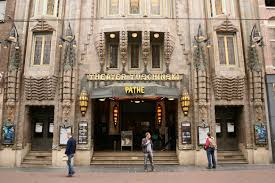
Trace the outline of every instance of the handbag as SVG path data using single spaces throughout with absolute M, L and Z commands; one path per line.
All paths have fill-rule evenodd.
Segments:
M 62 160 L 63 161 L 68 161 L 68 156 L 67 155 L 63 155 Z

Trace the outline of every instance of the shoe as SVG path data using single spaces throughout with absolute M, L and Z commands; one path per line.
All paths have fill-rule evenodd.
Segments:
M 214 169 L 216 169 L 216 166 L 211 167 Z
M 75 171 L 73 171 L 72 174 L 73 176 L 75 173 Z
M 151 172 L 155 172 L 155 169 L 151 169 Z
M 72 177 L 72 174 L 68 174 L 67 177 Z

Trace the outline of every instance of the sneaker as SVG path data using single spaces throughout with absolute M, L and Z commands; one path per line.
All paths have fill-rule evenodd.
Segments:
M 72 174 L 68 174 L 67 177 L 72 177 Z
M 211 167 L 214 169 L 216 169 L 216 166 Z

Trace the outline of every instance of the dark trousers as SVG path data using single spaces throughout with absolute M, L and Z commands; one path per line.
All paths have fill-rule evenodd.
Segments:
M 148 159 L 149 159 L 152 171 L 154 170 L 153 157 L 153 153 L 151 152 L 149 153 L 144 153 L 144 169 L 147 170 L 147 163 Z
M 207 154 L 208 164 L 208 168 L 216 167 L 215 153 L 215 149 L 213 148 L 209 148 L 206 150 Z
M 68 170 L 68 175 L 73 175 L 74 173 L 74 167 L 73 169 L 72 159 L 74 156 L 75 155 L 71 154 L 66 156 L 68 156 L 67 164 Z

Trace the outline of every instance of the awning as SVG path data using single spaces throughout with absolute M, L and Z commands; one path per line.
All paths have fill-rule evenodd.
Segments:
M 117 83 L 111 85 L 100 88 L 93 88 L 91 91 L 91 95 L 89 96 L 93 99 L 98 98 L 108 98 L 127 97 L 152 97 L 154 96 L 172 98 L 179 98 L 180 93 L 178 88 L 171 88 L 155 84 L 147 83 Z M 144 93 L 142 94 L 138 93 L 132 94 L 126 93 L 125 88 L 126 87 L 140 87 L 144 88 Z

